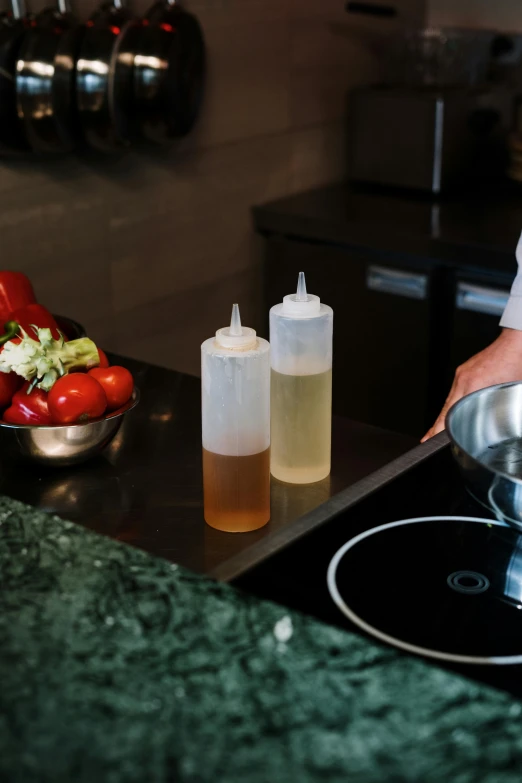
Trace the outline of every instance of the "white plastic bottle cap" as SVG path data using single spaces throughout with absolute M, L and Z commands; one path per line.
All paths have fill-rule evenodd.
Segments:
M 292 316 L 311 317 L 320 313 L 320 297 L 307 293 L 304 272 L 299 272 L 297 289 L 296 294 L 286 295 L 283 299 L 283 314 Z
M 234 304 L 232 310 L 231 321 L 230 326 L 219 329 L 216 333 L 216 342 L 222 347 L 232 349 L 243 349 L 255 347 L 256 343 L 256 331 L 248 327 L 242 327 L 241 322 L 239 308 L 238 304 Z

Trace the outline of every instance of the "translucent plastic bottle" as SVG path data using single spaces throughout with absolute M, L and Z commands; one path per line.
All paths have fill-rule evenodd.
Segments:
M 270 517 L 270 351 L 268 342 L 256 336 L 255 330 L 241 326 L 238 304 L 234 304 L 230 326 L 217 331 L 216 335 L 202 343 L 202 422 L 204 501 L 205 520 L 211 527 L 228 532 L 244 532 L 256 530 L 266 524 Z
M 330 307 L 321 303 L 319 297 L 307 294 L 304 273 L 299 272 L 297 294 L 285 296 L 283 302 L 273 307 L 270 312 L 271 382 L 271 471 L 273 476 L 282 481 L 299 484 L 317 482 L 329 475 L 331 466 L 332 349 L 333 312 Z

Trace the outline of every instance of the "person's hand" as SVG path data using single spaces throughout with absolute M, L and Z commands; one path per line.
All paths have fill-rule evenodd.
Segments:
M 504 329 L 498 339 L 484 350 L 471 358 L 457 369 L 451 390 L 443 408 L 435 423 L 420 442 L 424 442 L 440 432 L 444 429 L 446 416 L 452 405 L 465 396 L 480 389 L 501 383 L 522 380 L 522 331 L 510 329 Z

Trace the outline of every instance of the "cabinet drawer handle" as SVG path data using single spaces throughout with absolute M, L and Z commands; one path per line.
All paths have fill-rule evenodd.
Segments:
M 501 289 L 490 288 L 464 283 L 459 283 L 457 287 L 456 302 L 457 309 L 468 311 L 477 312 L 500 317 L 505 309 L 509 296 L 509 292 Z
M 379 266 L 370 266 L 367 271 L 366 283 L 369 290 L 420 300 L 426 299 L 428 290 L 428 276 L 423 274 L 416 274 Z

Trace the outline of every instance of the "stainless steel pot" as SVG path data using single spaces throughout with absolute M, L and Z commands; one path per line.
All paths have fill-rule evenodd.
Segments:
M 25 34 L 18 53 L 16 68 L 16 88 L 18 116 L 23 126 L 24 134 L 33 150 L 44 153 L 55 153 L 73 150 L 76 142 L 72 102 L 71 98 L 74 81 L 74 64 L 82 30 L 68 10 L 68 0 L 58 0 L 57 7 L 44 10 L 37 16 L 35 25 L 30 27 Z
M 31 24 L 32 18 L 26 15 L 23 0 L 12 0 L 12 13 L 6 13 L 0 14 L 0 155 L 9 155 L 30 152 L 30 147 L 24 135 L 22 125 L 17 114 L 16 83 L 16 69 L 18 54 L 25 35 Z
M 451 441 L 452 452 L 472 495 L 480 502 L 492 510 L 499 520 L 506 522 L 522 531 L 522 382 L 513 382 L 485 388 L 463 398 L 450 409 L 446 421 L 446 428 Z
M 132 107 L 132 85 L 134 56 L 137 42 L 141 29 L 141 23 L 133 18 L 122 0 L 114 0 L 108 3 L 103 3 L 98 11 L 89 19 L 78 57 L 76 77 L 76 95 L 81 124 L 86 141 L 93 148 L 107 153 L 119 151 L 129 146 L 136 133 L 135 127 L 136 121 Z
M 193 127 L 199 114 L 204 90 L 206 64 L 205 55 L 205 46 L 202 29 L 196 17 L 184 10 L 177 0 L 158 0 L 149 10 L 145 18 L 146 23 L 142 28 L 136 55 L 134 59 L 134 88 L 135 108 L 142 137 L 157 144 L 166 144 L 174 138 L 188 134 Z

